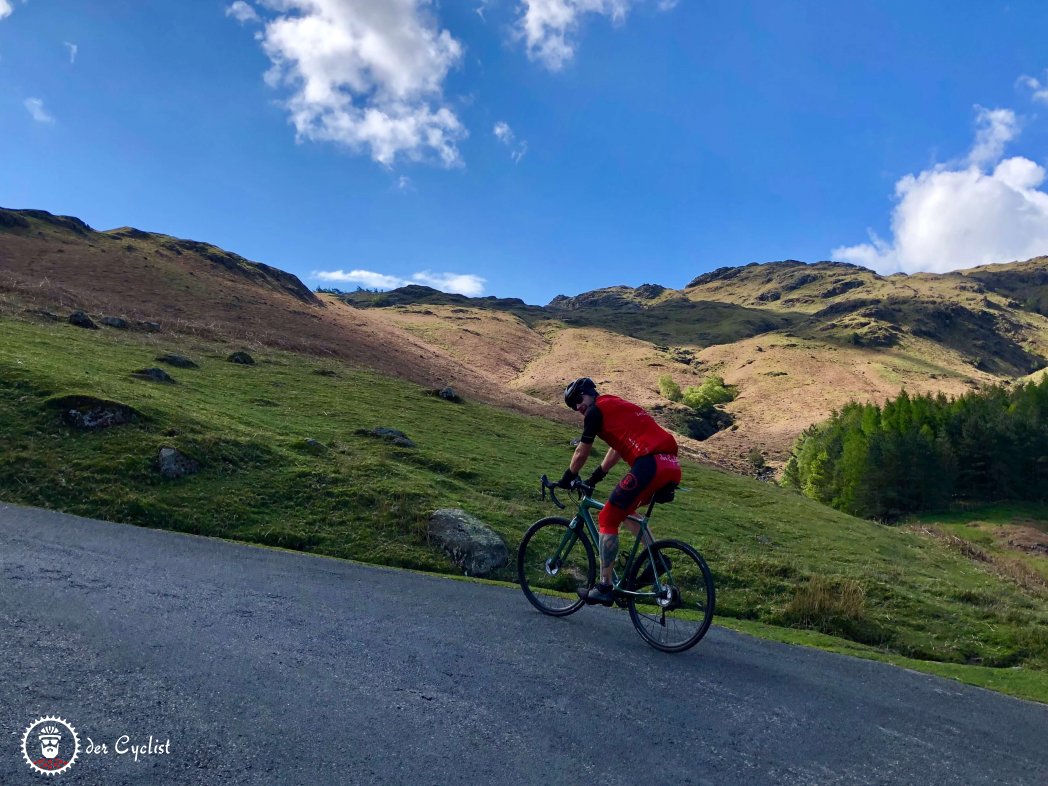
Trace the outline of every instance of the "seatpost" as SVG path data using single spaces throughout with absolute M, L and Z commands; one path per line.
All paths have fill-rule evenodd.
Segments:
M 645 516 L 648 519 L 650 519 L 656 502 L 653 497 L 648 506 Z

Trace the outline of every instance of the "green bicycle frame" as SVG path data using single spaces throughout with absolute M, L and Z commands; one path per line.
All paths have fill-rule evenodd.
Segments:
M 550 562 L 560 564 L 575 545 L 580 536 L 579 527 L 583 527 L 588 534 L 592 543 L 599 549 L 599 535 L 598 528 L 590 514 L 591 510 L 600 511 L 606 505 L 584 494 L 579 503 L 578 511 L 569 523 L 568 528 Z M 622 584 L 627 576 L 619 575 L 616 566 L 612 567 L 612 586 L 619 594 L 639 597 L 654 597 L 662 592 L 663 588 L 658 576 L 659 572 L 649 551 L 649 560 L 651 560 L 655 586 L 653 592 L 640 592 L 623 588 Z M 626 567 L 632 564 L 647 533 L 650 514 L 654 503 L 649 506 L 647 515 L 641 516 L 632 513 L 628 518 L 640 526 L 631 551 L 626 563 Z M 600 563 L 598 554 L 598 570 Z

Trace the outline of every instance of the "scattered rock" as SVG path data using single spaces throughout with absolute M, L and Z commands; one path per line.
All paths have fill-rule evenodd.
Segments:
M 382 427 L 369 430 L 365 429 L 358 429 L 356 433 L 360 435 L 369 436 L 386 440 L 398 446 L 412 448 L 417 445 L 402 432 L 394 429 Z
M 200 465 L 198 461 L 186 456 L 173 447 L 162 447 L 159 452 L 156 463 L 156 467 L 162 476 L 169 479 L 175 479 L 194 474 L 199 471 Z
M 428 536 L 431 543 L 439 548 L 468 576 L 484 576 L 508 564 L 508 550 L 501 537 L 477 518 L 460 509 L 439 509 L 431 516 L 428 527 Z
M 316 439 L 306 438 L 303 443 L 305 449 L 309 452 L 315 454 L 323 453 L 327 451 L 327 447 Z
M 254 359 L 246 352 L 238 351 L 233 353 L 227 358 L 228 362 L 246 365 L 254 365 L 255 363 Z
M 171 377 L 163 370 L 159 368 L 148 368 L 136 370 L 132 372 L 132 376 L 139 379 L 167 384 L 176 384 L 175 380 Z
M 155 360 L 180 368 L 198 368 L 197 364 L 188 358 L 175 354 L 164 354 L 155 358 Z
M 68 321 L 72 325 L 88 329 L 98 330 L 98 327 L 85 312 L 78 310 L 75 311 L 69 316 Z
M 146 332 L 160 332 L 162 328 L 160 324 L 158 323 L 146 321 L 136 321 L 135 327 Z
M 50 401 L 49 405 L 59 411 L 63 420 L 67 425 L 88 430 L 94 430 L 136 422 L 142 415 L 130 406 L 119 402 L 81 395 L 59 397 Z
M 334 377 L 338 376 L 336 371 L 329 369 L 315 369 L 312 373 L 320 376 L 329 377 Z
M 105 316 L 100 321 L 105 325 L 118 329 L 128 329 L 129 325 L 127 321 L 119 317 Z

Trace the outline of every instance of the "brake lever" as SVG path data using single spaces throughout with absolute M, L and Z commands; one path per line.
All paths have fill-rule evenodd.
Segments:
M 542 497 L 544 501 L 546 497 L 546 491 L 548 488 L 551 501 L 560 509 L 564 509 L 565 505 L 560 502 L 555 493 L 556 484 L 550 483 L 547 476 L 543 475 L 541 479 L 542 487 Z

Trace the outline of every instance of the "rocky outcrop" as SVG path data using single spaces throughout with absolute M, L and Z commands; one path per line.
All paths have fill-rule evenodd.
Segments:
M 111 316 L 104 316 L 101 320 L 102 324 L 113 328 L 126 330 L 129 326 L 127 321 L 123 318 Z
M 71 395 L 49 400 L 48 405 L 60 412 L 63 422 L 73 427 L 88 430 L 96 430 L 136 422 L 143 416 L 132 407 L 119 402 L 97 398 L 85 395 Z
M 658 297 L 668 290 L 666 287 L 656 284 L 643 284 L 636 288 L 635 291 L 636 296 L 643 299 L 653 299 Z
M 445 553 L 467 576 L 485 576 L 508 564 L 508 550 L 502 538 L 476 517 L 460 509 L 439 509 L 434 512 L 429 521 L 428 534 L 430 543 Z
M 547 308 L 557 310 L 567 310 L 572 311 L 591 308 L 605 308 L 617 310 L 640 311 L 645 307 L 628 296 L 634 291 L 628 287 L 618 286 L 599 289 L 571 297 L 562 295 L 558 295 L 548 304 Z

